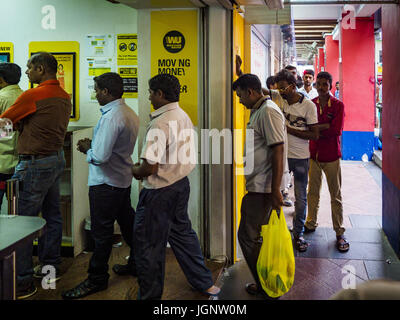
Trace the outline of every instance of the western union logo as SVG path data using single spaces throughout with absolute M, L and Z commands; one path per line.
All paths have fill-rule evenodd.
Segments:
M 178 31 L 174 30 L 175 31 L 170 31 L 164 36 L 163 41 L 164 48 L 169 52 L 171 53 L 175 53 L 179 52 L 184 48 L 185 44 L 185 39 L 183 35 L 183 34 Z
M 168 44 L 181 44 L 182 42 L 182 37 L 167 37 L 166 40 Z

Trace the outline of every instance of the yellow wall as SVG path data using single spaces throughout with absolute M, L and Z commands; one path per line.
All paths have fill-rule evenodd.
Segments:
M 233 176 L 234 200 L 234 262 L 238 261 L 236 252 L 237 250 L 237 233 L 240 221 L 240 210 L 243 196 L 245 195 L 245 178 L 242 173 L 243 169 L 243 155 L 245 136 L 245 130 L 250 114 L 250 113 L 244 106 L 239 103 L 239 99 L 234 91 L 233 96 L 233 129 L 241 129 L 241 133 L 239 130 L 235 130 L 234 141 L 234 159 L 235 159 Z M 233 73 L 234 75 L 233 80 L 234 82 L 237 78 L 235 71 L 235 58 L 236 54 L 240 55 L 243 61 L 242 70 L 244 72 L 248 70 L 246 63 L 245 52 L 248 52 L 245 48 L 245 27 L 244 18 L 235 10 L 233 13 Z

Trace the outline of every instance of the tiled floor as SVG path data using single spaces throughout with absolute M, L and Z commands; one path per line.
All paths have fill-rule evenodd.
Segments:
M 311 243 L 306 253 L 295 252 L 295 258 L 296 268 L 294 284 L 289 292 L 279 299 L 284 300 L 321 300 L 328 299 L 335 293 L 343 289 L 350 280 L 358 284 L 369 280 L 382 278 L 400 281 L 400 261 L 391 247 L 381 228 L 382 223 L 381 176 L 380 168 L 373 163 L 342 161 L 342 192 L 344 212 L 344 223 L 346 230 L 346 236 L 350 244 L 350 250 L 346 253 L 339 253 L 335 246 L 335 233 L 332 228 L 330 206 L 330 198 L 325 178 L 322 187 L 318 221 L 319 225 L 315 232 L 304 236 Z M 229 268 L 223 275 L 221 279 L 222 291 L 219 298 L 223 300 L 261 299 L 261 297 L 250 296 L 244 289 L 245 283 L 252 282 L 252 278 L 244 259 Z M 291 229 L 294 207 L 284 209 L 288 227 Z M 294 200 L 292 187 L 290 197 Z M 349 277 L 350 272 L 355 277 Z
M 110 278 L 108 282 L 108 289 L 83 298 L 81 300 L 136 300 L 139 286 L 136 277 L 128 276 L 118 276 L 110 269 L 115 263 L 126 264 L 125 256 L 129 255 L 129 248 L 124 242 L 121 247 L 113 248 L 109 262 L 110 271 L 109 269 Z M 61 293 L 74 287 L 83 280 L 87 278 L 87 270 L 90 258 L 93 253 L 88 253 L 83 253 L 74 258 L 63 258 L 61 266 L 62 278 L 57 282 L 55 290 L 44 290 L 41 286 L 41 279 L 35 279 L 35 284 L 39 291 L 28 300 L 61 300 Z M 208 296 L 202 294 L 192 288 L 188 282 L 175 257 L 171 249 L 167 247 L 166 254 L 166 263 L 165 272 L 164 289 L 162 298 L 165 300 L 207 300 Z M 224 265 L 225 264 L 213 261 L 206 261 L 207 267 L 211 270 L 214 281 L 217 279 Z M 37 258 L 33 259 L 36 263 Z

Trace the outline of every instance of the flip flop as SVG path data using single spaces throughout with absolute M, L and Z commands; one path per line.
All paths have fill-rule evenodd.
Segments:
M 349 249 L 349 243 L 345 238 L 343 235 L 341 236 L 337 236 L 337 240 L 336 244 L 338 251 L 343 252 L 347 252 Z

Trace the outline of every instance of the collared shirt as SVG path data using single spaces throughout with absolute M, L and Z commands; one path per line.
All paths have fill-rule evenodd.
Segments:
M 194 130 L 193 125 L 188 115 L 182 110 L 177 102 L 173 102 L 165 105 L 150 114 L 150 121 L 147 127 L 147 131 L 140 158 L 145 159 L 151 164 L 158 163 L 158 172 L 143 179 L 143 186 L 148 189 L 156 189 L 168 186 L 185 177 L 195 168 L 197 160 L 196 146 L 194 139 Z
M 18 136 L 18 132 L 14 131 L 11 137 L 6 139 L 0 139 L 0 173 L 6 174 L 10 174 L 14 172 L 14 169 L 18 162 L 17 141 Z M 23 92 L 19 86 L 20 85 L 10 85 L 0 90 L 0 114 L 4 113 L 16 100 Z
M 299 130 L 305 131 L 309 130 L 309 126 L 318 123 L 317 109 L 314 103 L 310 99 L 305 98 L 303 94 L 301 98 L 298 102 L 291 105 L 285 104 L 283 113 L 284 113 L 286 120 L 286 125 L 292 128 Z M 288 158 L 301 159 L 307 159 L 310 157 L 309 148 L 309 140 L 299 138 L 295 136 L 288 133 Z
M 272 191 L 272 151 L 271 146 L 286 142 L 286 130 L 284 117 L 278 106 L 271 100 L 264 96 L 253 106 L 247 128 L 249 130 L 253 129 L 253 135 L 246 134 L 246 142 L 244 155 L 245 159 L 245 166 L 246 190 L 250 192 L 269 193 Z M 286 163 L 286 157 L 284 154 L 284 168 Z M 251 170 L 251 165 L 253 161 L 253 170 Z
M 305 97 L 311 100 L 317 97 L 318 97 L 318 90 L 317 92 L 316 88 L 312 87 L 312 88 L 308 93 L 306 90 L 304 86 L 302 88 L 297 91 L 301 93 L 302 93 L 306 96 Z
M 22 93 L 11 107 L 0 116 L 9 119 L 15 124 L 19 122 L 20 128 L 20 135 L 18 139 L 17 148 L 19 154 L 38 155 L 47 155 L 60 150 L 63 146 L 72 107 L 70 96 L 60 86 L 58 80 L 47 80 L 37 86 Z
M 310 140 L 310 154 L 312 159 L 321 162 L 330 162 L 335 161 L 341 157 L 340 137 L 342 133 L 344 122 L 344 104 L 339 100 L 332 96 L 330 96 L 327 105 L 323 108 L 320 107 L 319 97 L 313 100 L 317 108 L 318 114 L 318 124 L 330 123 L 330 128 L 322 131 L 321 130 L 319 140 Z
M 107 104 L 100 109 L 102 114 L 94 130 L 91 146 L 87 153 L 87 161 L 89 164 L 89 170 L 88 185 L 92 186 L 104 184 L 120 188 L 126 188 L 130 186 L 133 177 L 132 172 L 132 168 L 133 162 L 131 158 L 137 138 L 139 127 L 139 119 L 136 113 L 125 103 L 124 99 L 117 99 Z

